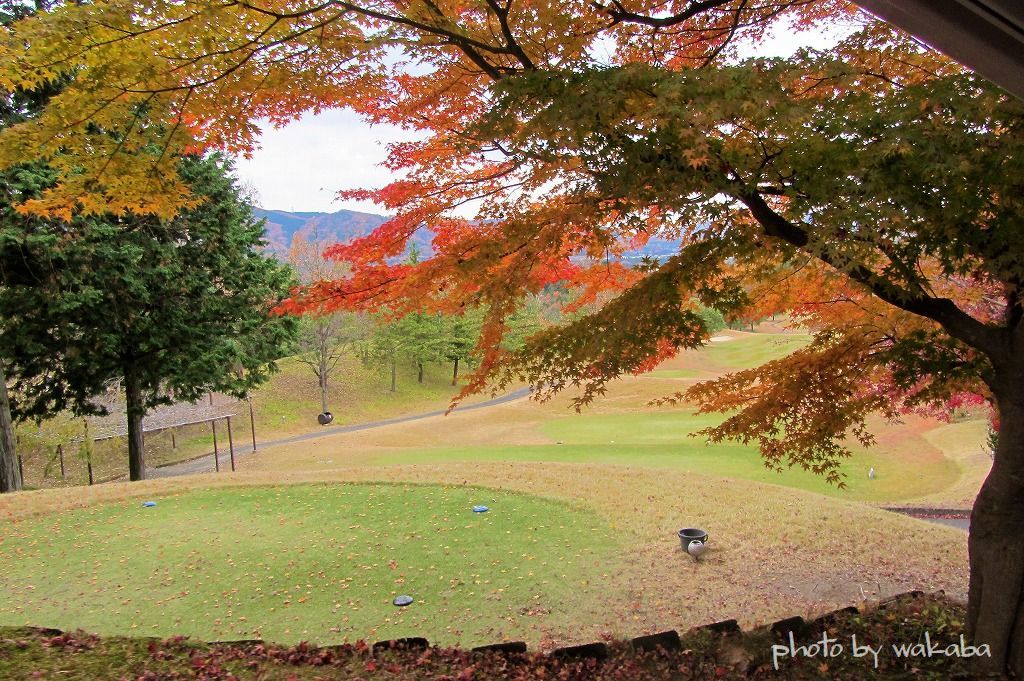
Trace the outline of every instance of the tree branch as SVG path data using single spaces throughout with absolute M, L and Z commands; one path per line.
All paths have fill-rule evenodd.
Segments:
M 995 365 L 1008 359 L 1010 350 L 1006 343 L 1005 334 L 977 320 L 962 310 L 951 299 L 931 297 L 922 291 L 909 291 L 895 284 L 862 265 L 849 263 L 843 256 L 826 251 L 812 252 L 807 249 L 811 239 L 806 230 L 786 219 L 770 207 L 758 193 L 745 189 L 736 193 L 735 197 L 747 206 L 753 216 L 763 227 L 766 235 L 780 239 L 843 272 L 853 280 L 865 286 L 876 296 L 895 307 L 932 320 L 940 324 L 951 336 L 988 355 Z
M 624 23 L 633 23 L 658 28 L 666 28 L 681 24 L 703 12 L 729 4 L 734 0 L 705 0 L 701 2 L 692 2 L 684 11 L 677 14 L 665 17 L 654 17 L 628 11 L 618 0 L 612 0 L 611 5 L 605 6 L 595 3 L 600 8 L 610 16 L 613 24 Z
M 487 0 L 488 4 L 498 19 L 500 26 L 508 48 L 526 69 L 532 70 L 536 67 L 529 57 L 517 42 L 512 34 L 510 26 L 508 22 L 508 13 L 511 6 L 511 0 L 509 0 L 507 5 L 503 8 L 496 0 Z

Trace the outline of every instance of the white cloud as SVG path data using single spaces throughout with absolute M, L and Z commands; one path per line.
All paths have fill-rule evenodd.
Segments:
M 382 212 L 375 204 L 348 200 L 341 202 L 335 197 L 339 190 L 380 187 L 395 178 L 394 173 L 378 165 L 386 157 L 386 143 L 414 139 L 413 133 L 391 126 L 369 126 L 354 113 L 346 110 L 330 110 L 317 115 L 307 114 L 283 128 L 275 129 L 266 122 L 261 122 L 260 148 L 255 150 L 251 159 L 238 158 L 236 164 L 237 173 L 241 181 L 255 188 L 261 206 L 270 209 L 331 212 L 343 208 L 373 212 Z

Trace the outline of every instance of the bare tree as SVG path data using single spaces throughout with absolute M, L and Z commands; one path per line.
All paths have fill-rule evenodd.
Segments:
M 315 313 L 305 318 L 300 329 L 297 359 L 310 368 L 319 381 L 322 414 L 328 414 L 328 381 L 341 359 L 362 336 L 367 325 L 354 313 L 333 312 L 320 314 Z M 288 261 L 296 268 L 300 281 L 304 284 L 311 284 L 318 281 L 339 279 L 345 276 L 347 269 L 345 264 L 325 258 L 322 253 L 333 241 L 320 237 L 314 225 L 313 231 L 308 236 L 300 231 L 293 236 Z

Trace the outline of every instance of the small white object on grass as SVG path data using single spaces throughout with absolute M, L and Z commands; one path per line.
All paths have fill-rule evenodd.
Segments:
M 868 473 L 868 478 L 873 480 L 876 476 L 875 469 L 872 467 L 870 467 Z

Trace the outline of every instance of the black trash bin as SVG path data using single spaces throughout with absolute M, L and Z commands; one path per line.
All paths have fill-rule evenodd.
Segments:
M 700 541 L 705 544 L 708 542 L 708 534 L 705 530 L 697 528 L 685 528 L 679 530 L 677 534 L 680 539 L 682 550 L 686 552 L 690 543 L 694 541 Z

